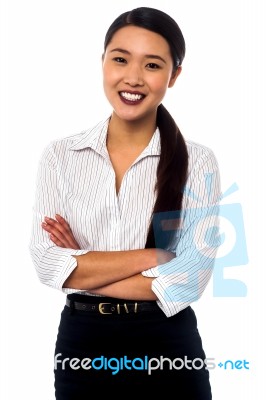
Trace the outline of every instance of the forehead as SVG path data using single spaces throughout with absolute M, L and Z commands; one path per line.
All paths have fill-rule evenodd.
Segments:
M 146 29 L 134 26 L 129 25 L 118 30 L 113 36 L 110 42 L 107 47 L 107 51 L 110 51 L 114 48 L 119 48 L 124 49 L 130 52 L 142 52 L 148 54 L 159 54 L 170 55 L 170 48 L 167 41 L 164 38 L 164 37 L 156 33 Z

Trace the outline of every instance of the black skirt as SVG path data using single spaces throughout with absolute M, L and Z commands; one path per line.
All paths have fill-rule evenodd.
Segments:
M 209 372 L 204 361 L 205 357 L 201 339 L 197 327 L 197 320 L 194 312 L 190 306 L 168 319 L 155 302 L 150 302 L 153 306 L 151 310 L 138 311 L 135 307 L 127 306 L 127 300 L 94 297 L 75 294 L 66 296 L 71 300 L 70 307 L 66 305 L 62 311 L 55 348 L 55 364 L 54 368 L 55 380 L 55 396 L 57 400 L 76 400 L 82 396 L 88 397 L 89 390 L 96 387 L 99 393 L 108 391 L 108 395 L 114 393 L 117 397 L 117 389 L 123 386 L 135 392 L 139 390 L 140 385 L 149 388 L 149 394 L 158 394 L 158 387 L 164 388 L 165 395 L 175 389 L 180 396 L 183 392 L 185 397 L 176 398 L 191 400 L 212 400 Z M 74 308 L 74 301 L 83 302 L 89 306 L 93 311 L 79 310 Z M 98 302 L 107 303 L 107 308 L 110 302 L 121 305 L 111 309 L 115 312 L 99 307 Z M 94 308 L 91 303 L 96 303 Z

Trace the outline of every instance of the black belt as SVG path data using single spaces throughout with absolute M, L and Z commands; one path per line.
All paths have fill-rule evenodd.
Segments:
M 93 303 L 79 302 L 71 300 L 67 298 L 66 301 L 66 305 L 71 308 L 84 311 L 106 315 L 109 314 L 124 314 L 144 312 L 149 312 L 158 311 L 159 309 L 158 305 L 157 305 L 156 301 L 146 302 L 127 302 L 115 303 L 107 302 Z

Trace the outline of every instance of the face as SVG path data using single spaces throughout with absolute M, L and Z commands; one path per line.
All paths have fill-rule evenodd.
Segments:
M 163 99 L 168 88 L 173 86 L 177 77 L 181 71 L 181 67 L 173 74 L 173 63 L 168 43 L 163 37 L 155 33 L 145 29 L 133 26 L 127 26 L 117 31 L 108 45 L 103 56 L 103 83 L 106 96 L 113 108 L 114 112 L 118 118 L 127 121 L 136 121 L 145 118 L 155 118 L 156 114 L 157 108 Z

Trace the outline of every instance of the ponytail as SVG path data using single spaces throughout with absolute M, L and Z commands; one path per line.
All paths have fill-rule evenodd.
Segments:
M 176 211 L 180 212 L 182 207 L 183 192 L 187 177 L 188 161 L 188 154 L 185 141 L 180 131 L 172 117 L 165 107 L 161 104 L 158 108 L 157 113 L 157 125 L 160 131 L 161 149 L 161 153 L 157 171 L 157 180 L 155 188 L 157 196 L 152 215 L 150 226 L 148 232 L 145 248 L 152 248 L 159 247 L 155 240 L 153 221 L 153 217 L 158 213 Z M 170 235 L 167 242 L 164 247 L 170 244 L 170 241 L 173 235 Z

